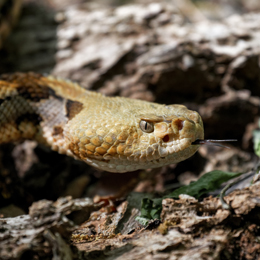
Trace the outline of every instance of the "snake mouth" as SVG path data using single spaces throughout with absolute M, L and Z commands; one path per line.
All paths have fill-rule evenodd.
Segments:
M 161 155 L 161 152 L 160 151 L 164 149 L 168 152 L 165 152 L 169 155 L 175 153 L 177 153 L 186 149 L 191 146 L 191 138 L 181 138 L 183 139 L 174 140 L 174 139 L 166 143 L 163 143 L 162 147 L 161 147 L 159 152 Z M 165 155 L 161 156 L 164 157 L 164 156 Z
M 230 149 L 230 147 L 222 144 L 220 143 L 227 142 L 235 142 L 238 140 L 236 139 L 229 139 L 219 140 L 211 139 L 207 139 L 201 140 L 203 139 L 198 139 L 190 144 L 195 145 L 202 145 L 217 146 L 226 148 Z

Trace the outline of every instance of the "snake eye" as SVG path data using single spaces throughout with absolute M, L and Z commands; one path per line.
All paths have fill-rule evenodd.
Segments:
M 142 120 L 141 119 L 139 126 L 140 124 L 140 127 L 143 132 L 150 133 L 154 131 L 154 125 L 152 123 Z

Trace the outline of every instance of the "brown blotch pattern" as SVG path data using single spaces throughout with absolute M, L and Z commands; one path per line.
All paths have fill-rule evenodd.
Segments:
M 20 96 L 24 97 L 25 99 L 30 100 L 34 102 L 38 102 L 43 99 L 47 99 L 51 96 L 56 97 L 54 98 L 62 99 L 62 98 L 56 95 L 54 90 L 46 86 L 39 85 L 35 84 L 26 84 L 28 85 L 23 85 L 18 87 L 17 90 Z
M 62 100 L 62 97 L 58 96 L 52 88 L 41 83 L 42 74 L 32 73 L 23 74 L 21 73 L 14 73 L 16 74 L 7 75 L 9 74 L 4 74 L 0 76 L 0 80 L 3 80 L 8 82 L 11 83 L 10 87 L 12 86 L 13 87 L 17 90 L 18 94 L 26 99 L 34 102 L 38 102 L 43 99 L 47 99 L 51 97 L 51 96 L 60 100 Z
M 39 115 L 35 114 L 25 113 L 27 114 L 24 114 L 18 117 L 15 121 L 18 127 L 22 122 L 30 122 L 34 124 L 35 126 L 39 125 L 42 120 L 42 119 Z
M 82 110 L 83 106 L 83 104 L 82 103 L 77 101 L 67 100 L 66 105 L 66 115 L 70 121 L 73 117 L 74 117 Z
M 53 130 L 52 136 L 53 135 L 54 136 L 59 135 L 63 135 L 63 128 L 60 126 L 55 126 Z

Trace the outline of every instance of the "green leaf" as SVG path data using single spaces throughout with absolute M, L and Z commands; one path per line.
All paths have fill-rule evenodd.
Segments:
M 149 219 L 159 219 L 162 207 L 162 198 L 153 199 L 145 198 L 142 200 L 141 213 L 141 217 Z
M 133 214 L 133 209 L 136 209 L 141 211 L 142 207 L 142 202 L 144 198 L 146 199 L 150 199 L 154 198 L 154 194 L 148 193 L 146 193 L 130 192 L 127 198 L 127 207 L 125 212 L 124 215 L 119 222 L 115 231 L 117 233 L 121 233 L 124 228 L 125 230 L 125 224 Z M 139 217 L 136 217 L 136 220 L 140 222 L 141 224 L 145 226 L 147 225 L 151 218 L 147 219 Z
M 233 178 L 237 177 L 242 174 L 240 173 L 226 172 L 217 170 L 206 173 L 199 180 L 188 185 L 180 188 L 167 195 L 162 198 L 153 199 L 147 198 L 142 199 L 141 212 L 141 216 L 136 219 L 142 224 L 148 223 L 150 219 L 160 219 L 160 216 L 162 208 L 162 200 L 165 198 L 178 198 L 180 194 L 186 194 L 198 198 L 204 194 L 215 190 L 219 188 L 221 184 Z
M 206 173 L 200 179 L 186 186 L 181 187 L 177 189 L 171 193 L 163 197 L 166 198 L 178 198 L 180 194 L 186 194 L 196 198 L 198 198 L 207 193 L 215 190 L 219 188 L 221 184 L 227 181 L 240 175 L 242 174 L 240 173 L 226 172 L 218 170 L 217 170 Z
M 256 155 L 260 157 L 260 130 L 256 130 L 254 131 L 253 132 L 253 138 L 254 148 Z M 259 121 L 259 128 L 260 126 L 260 119 Z
M 146 218 L 139 216 L 138 216 L 134 219 L 137 221 L 142 225 L 145 226 L 147 226 L 150 220 L 150 218 Z

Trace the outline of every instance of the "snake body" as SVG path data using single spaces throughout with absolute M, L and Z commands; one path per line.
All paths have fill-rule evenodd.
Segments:
M 165 105 L 120 97 L 106 97 L 99 93 L 88 91 L 73 82 L 63 80 L 50 76 L 46 77 L 35 73 L 16 73 L 8 75 L 1 75 L 0 80 L 0 143 L 14 142 L 29 139 L 51 147 L 51 149 L 84 161 L 88 164 L 99 169 L 112 172 L 124 172 L 157 167 L 182 161 L 193 155 L 200 145 L 191 145 L 196 139 L 203 139 L 204 132 L 201 118 L 197 112 L 189 110 L 184 105 Z

